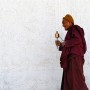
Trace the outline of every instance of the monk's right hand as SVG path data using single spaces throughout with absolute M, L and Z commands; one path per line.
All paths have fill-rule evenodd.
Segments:
M 55 42 L 56 46 L 60 46 L 61 42 L 59 40 L 55 40 Z

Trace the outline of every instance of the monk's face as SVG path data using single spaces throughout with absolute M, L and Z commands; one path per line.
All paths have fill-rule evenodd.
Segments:
M 65 19 L 63 19 L 62 24 L 66 31 L 72 24 L 72 23 Z

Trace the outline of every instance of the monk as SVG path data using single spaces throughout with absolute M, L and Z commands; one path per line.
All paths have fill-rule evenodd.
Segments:
M 88 90 L 87 86 L 85 82 L 85 79 L 83 70 L 84 60 L 85 62 L 84 57 L 84 55 L 86 51 L 87 47 L 86 46 L 86 42 L 84 36 L 84 32 L 83 28 L 79 27 L 81 26 L 75 25 L 74 26 L 74 21 L 73 17 L 69 14 L 67 14 L 67 16 L 66 14 L 64 18 L 63 16 L 62 22 L 63 26 L 67 32 L 64 42 L 60 42 L 59 40 L 56 40 L 55 43 L 58 47 L 59 45 L 59 50 L 62 51 L 60 59 L 60 64 L 63 69 L 63 74 L 62 78 L 61 89 L 59 90 Z

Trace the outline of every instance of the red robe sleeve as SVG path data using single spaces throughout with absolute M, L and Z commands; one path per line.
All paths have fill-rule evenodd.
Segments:
M 63 47 L 63 46 L 60 45 L 59 47 L 59 51 L 62 51 Z
M 79 33 L 76 29 L 73 29 L 72 32 L 71 38 L 69 40 L 65 40 L 65 47 L 71 47 L 81 43 L 82 41 L 81 37 Z

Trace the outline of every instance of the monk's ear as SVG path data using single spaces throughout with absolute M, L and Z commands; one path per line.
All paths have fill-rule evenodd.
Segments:
M 69 24 L 71 27 L 73 25 L 70 21 Z

